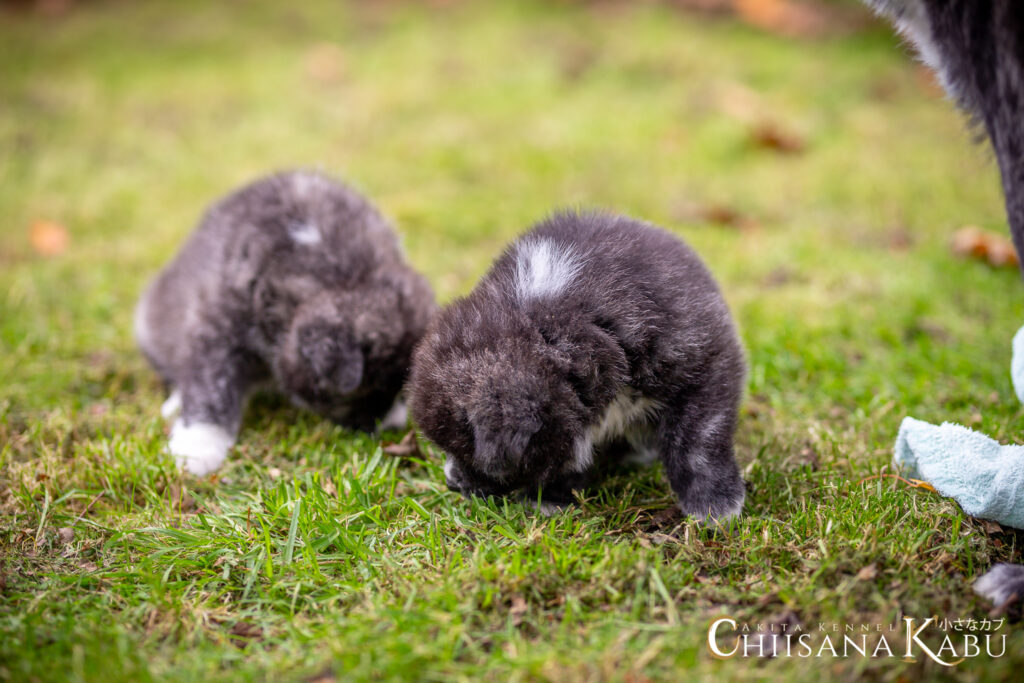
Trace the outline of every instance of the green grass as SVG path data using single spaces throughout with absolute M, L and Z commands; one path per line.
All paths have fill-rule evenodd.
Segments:
M 950 105 L 925 87 L 918 69 L 883 26 L 829 41 L 795 41 L 649 4 L 463 3 L 419 7 L 397 3 L 168 3 L 85 3 L 60 20 L 0 12 L 0 680 L 475 679 L 559 680 L 907 678 L 1010 679 L 1024 662 L 1024 632 L 1010 627 L 1006 657 L 971 659 L 950 672 L 929 661 L 839 659 L 715 660 L 705 648 L 707 624 L 718 614 L 767 623 L 791 611 L 802 624 L 894 622 L 903 616 L 985 617 L 990 607 L 972 595 L 970 582 L 994 561 L 1021 561 L 1021 536 L 970 520 L 952 501 L 885 477 L 902 417 L 966 422 L 1006 442 L 1019 441 L 1024 416 L 1008 381 L 1009 339 L 1024 319 L 1018 273 L 955 259 L 947 247 L 952 231 L 968 222 L 1005 232 L 997 170 Z M 319 165 L 361 187 L 400 226 L 411 261 L 430 278 L 442 302 L 469 290 L 505 242 L 557 205 L 609 207 L 665 225 L 693 243 L 720 279 L 749 351 L 751 376 L 736 447 L 750 488 L 746 515 L 729 529 L 706 530 L 671 516 L 673 498 L 658 468 L 618 474 L 571 510 L 546 519 L 517 504 L 464 500 L 445 489 L 437 451 L 404 460 L 381 454 L 378 440 L 333 427 L 270 398 L 250 407 L 237 449 L 216 479 L 182 478 L 164 452 L 160 385 L 132 344 L 131 308 L 144 282 L 171 256 L 208 201 L 268 170 L 298 165 Z M 59 220 L 71 233 L 70 248 L 52 259 L 34 255 L 26 233 L 35 219 Z M 805 141 L 804 152 L 787 156 L 751 143 L 751 128 L 767 121 Z M 700 217 L 709 206 L 731 207 L 756 225 L 745 230 L 711 224 Z

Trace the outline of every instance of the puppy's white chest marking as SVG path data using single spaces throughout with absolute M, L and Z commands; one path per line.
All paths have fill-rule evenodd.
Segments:
M 537 239 L 520 244 L 516 251 L 514 285 L 517 298 L 521 301 L 560 294 L 572 283 L 582 266 L 582 262 L 574 250 L 558 246 L 548 239 Z
M 322 237 L 320 232 L 316 225 L 306 223 L 302 223 L 288 228 L 289 237 L 297 244 L 308 246 L 313 246 L 321 243 Z
M 400 398 L 396 398 L 388 413 L 383 417 L 378 428 L 378 432 L 388 429 L 402 429 L 407 425 L 408 419 L 408 411 L 406 403 Z
M 593 447 L 620 436 L 629 438 L 631 429 L 637 425 L 648 421 L 659 408 L 657 403 L 630 390 L 626 390 L 619 393 L 606 409 L 600 420 L 589 428 L 587 432 L 575 442 L 571 456 L 571 470 L 581 472 L 589 468 L 593 462 Z M 650 450 L 638 445 L 638 450 Z
M 604 414 L 598 423 L 590 428 L 591 441 L 596 445 L 626 434 L 631 427 L 638 423 L 647 421 L 659 407 L 657 403 L 632 391 L 627 390 L 619 393 L 606 409 Z

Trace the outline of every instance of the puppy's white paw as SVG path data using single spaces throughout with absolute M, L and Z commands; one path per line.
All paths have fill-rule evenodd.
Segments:
M 400 430 L 405 428 L 408 422 L 408 410 L 404 401 L 400 398 L 398 398 L 381 421 L 377 431 L 392 430 Z
M 739 517 L 742 513 L 745 497 L 745 495 L 741 495 L 734 500 L 723 506 L 717 511 L 710 509 L 706 512 L 697 512 L 682 503 L 678 504 L 683 513 L 688 515 L 694 518 L 700 526 L 714 527 L 719 525 L 726 526 L 731 519 Z
M 549 502 L 543 501 L 538 502 L 535 498 L 527 498 L 523 501 L 528 507 L 535 510 L 540 516 L 549 517 L 559 514 L 566 508 L 563 506 Z
M 198 476 L 204 476 L 217 470 L 224 461 L 230 448 L 234 442 L 234 437 L 222 427 L 211 423 L 198 423 L 186 424 L 179 418 L 173 425 L 168 446 L 169 452 L 174 456 L 179 468 Z
M 182 399 L 180 390 L 175 389 L 163 403 L 160 410 L 162 416 L 165 420 L 169 420 L 175 417 L 180 413 L 182 405 Z

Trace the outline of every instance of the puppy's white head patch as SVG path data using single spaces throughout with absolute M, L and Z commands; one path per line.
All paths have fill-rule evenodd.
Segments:
M 520 244 L 517 249 L 515 265 L 515 289 L 517 297 L 521 300 L 558 295 L 570 285 L 582 267 L 581 259 L 573 249 L 559 246 L 547 239 L 536 239 Z

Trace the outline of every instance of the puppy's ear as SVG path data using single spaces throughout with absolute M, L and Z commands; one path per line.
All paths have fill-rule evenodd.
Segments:
M 562 321 L 559 329 L 547 333 L 541 330 L 549 350 L 549 355 L 560 370 L 566 374 L 577 391 L 593 399 L 599 398 L 610 391 L 614 392 L 614 387 L 628 380 L 628 360 L 611 327 L 599 321 L 591 321 L 581 317 L 575 321 Z
M 485 415 L 471 421 L 475 441 L 474 463 L 481 470 L 487 474 L 500 480 L 509 479 L 522 468 L 526 448 L 530 440 L 541 428 L 541 419 L 530 416 L 515 420 L 494 420 Z
M 362 352 L 346 333 L 333 327 L 314 323 L 303 327 L 299 332 L 298 351 L 316 377 L 317 384 L 329 386 L 339 393 L 348 393 L 355 390 L 361 384 L 364 368 L 364 360 Z

